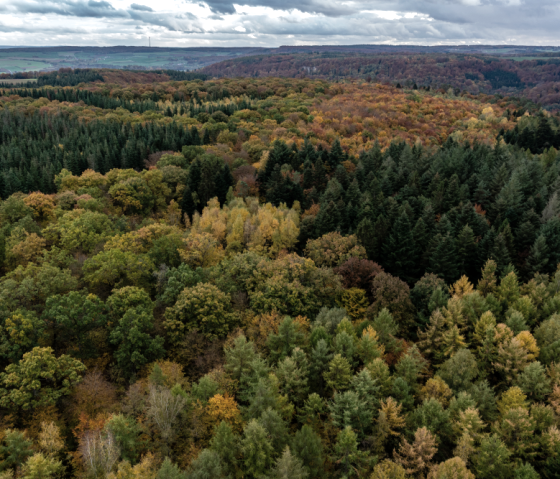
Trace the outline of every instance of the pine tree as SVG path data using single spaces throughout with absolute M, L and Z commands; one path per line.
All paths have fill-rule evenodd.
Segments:
M 303 466 L 301 460 L 296 456 L 292 454 L 290 449 L 287 445 L 282 455 L 278 460 L 272 474 L 273 479 L 306 479 L 309 475 Z
M 226 479 L 227 476 L 224 471 L 220 456 L 214 451 L 210 449 L 204 449 L 192 463 L 190 469 L 188 476 L 185 474 L 177 476 L 169 475 L 173 479 L 178 478 L 201 479 L 207 479 L 211 478 Z M 163 474 L 162 479 L 167 477 Z
M 352 374 L 352 370 L 348 360 L 343 357 L 339 354 L 336 354 L 329 364 L 329 370 L 323 374 L 325 380 L 328 387 L 336 391 L 343 391 L 349 387 Z
M 545 237 L 541 234 L 537 238 L 532 246 L 531 246 L 529 255 L 527 259 L 527 272 L 533 274 L 545 271 L 545 267 L 549 261 L 549 252 Z
M 408 215 L 403 211 L 397 220 L 383 245 L 383 253 L 387 270 L 392 274 L 408 282 L 413 282 L 414 280 L 410 273 L 414 271 L 417 260 L 415 243 Z
M 272 465 L 272 460 L 274 451 L 270 441 L 266 430 L 257 420 L 253 419 L 246 426 L 244 430 L 244 436 L 241 442 L 244 459 L 244 467 L 245 473 L 256 478 L 268 471 Z
M 407 474 L 420 475 L 429 469 L 431 465 L 431 461 L 437 450 L 435 436 L 424 427 L 416 430 L 413 444 L 409 443 L 406 439 L 403 439 L 399 447 L 399 451 L 394 453 L 394 461 L 404 467 Z
M 335 172 L 338 165 L 344 161 L 345 157 L 344 153 L 341 147 L 339 138 L 336 138 L 332 145 L 331 150 L 328 156 L 328 165 L 330 169 L 331 174 Z
M 191 189 L 188 184 L 184 189 L 182 198 L 181 203 L 181 210 L 182 216 L 186 215 L 191 222 L 193 216 L 196 211 L 196 205 L 194 201 Z
M 210 448 L 220 456 L 222 462 L 224 473 L 234 476 L 237 470 L 238 464 L 237 458 L 239 450 L 239 440 L 234 434 L 231 426 L 227 422 L 223 421 L 215 428 L 210 444 Z
M 301 429 L 296 432 L 291 441 L 291 446 L 294 453 L 301 461 L 311 478 L 320 477 L 323 469 L 323 446 L 320 438 L 309 425 L 303 425 Z

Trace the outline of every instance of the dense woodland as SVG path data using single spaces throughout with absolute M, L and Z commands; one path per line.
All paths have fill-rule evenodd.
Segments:
M 249 56 L 225 61 L 205 67 L 203 71 L 211 76 L 226 77 L 248 76 L 252 77 L 275 76 L 323 78 L 331 80 L 349 78 L 360 78 L 378 82 L 430 88 L 455 88 L 475 94 L 482 93 L 499 93 L 507 95 L 519 95 L 526 99 L 555 110 L 560 108 L 560 58 L 546 56 L 515 60 L 494 56 L 475 54 L 465 54 L 449 55 L 444 52 L 436 54 L 417 54 L 413 53 L 379 54 L 323 52 Z
M 322 80 L 266 78 L 143 82 L 144 76 L 121 71 L 118 81 L 2 91 L 0 121 L 0 478 L 204 479 L 208 478 L 549 479 L 560 477 L 560 170 L 558 118 L 545 111 L 529 114 L 507 99 L 400 89 L 366 82 L 333 83 Z

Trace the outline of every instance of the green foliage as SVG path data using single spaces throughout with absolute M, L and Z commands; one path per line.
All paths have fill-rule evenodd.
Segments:
M 32 456 L 33 452 L 32 447 L 32 442 L 26 438 L 24 434 L 17 430 L 6 430 L 4 439 L 0 451 L 2 453 L 3 459 L 0 467 L 3 469 L 10 468 L 21 468 L 21 467 L 28 457 Z
M 179 296 L 177 301 L 173 307 L 167 309 L 164 325 L 171 340 L 175 342 L 179 341 L 186 332 L 196 330 L 209 338 L 217 338 L 226 336 L 234 327 L 237 322 L 237 315 L 232 311 L 230 298 L 215 286 L 207 283 L 202 283 L 193 287 L 184 289 Z
M 497 479 L 505 479 L 511 476 L 511 463 L 510 461 L 511 453 L 503 442 L 494 434 L 482 440 L 478 451 L 473 458 L 474 469 L 476 473 L 477 478 L 486 479 L 494 478 Z
M 71 393 L 74 386 L 79 383 L 81 379 L 80 374 L 86 370 L 85 366 L 79 361 L 65 355 L 55 358 L 52 348 L 43 348 L 37 347 L 25 354 L 19 362 L 9 365 L 0 376 L 1 391 L 0 406 L 7 408 L 20 408 L 25 410 L 38 407 L 53 406 L 60 398 Z
M 252 419 L 247 425 L 244 430 L 244 435 L 242 441 L 242 448 L 244 459 L 244 469 L 246 473 L 252 477 L 257 477 L 267 471 L 272 465 L 274 449 L 268 437 L 266 429 L 256 420 Z
M 137 372 L 142 366 L 163 356 L 165 352 L 163 347 L 164 341 L 160 336 L 152 337 L 149 333 L 153 328 L 154 321 L 151 312 L 147 312 L 140 307 L 128 309 L 112 330 L 109 337 L 110 342 L 117 348 L 114 355 L 118 365 L 125 375 L 129 376 Z

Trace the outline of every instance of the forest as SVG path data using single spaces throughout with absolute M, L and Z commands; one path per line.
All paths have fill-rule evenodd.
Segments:
M 560 117 L 504 96 L 396 87 L 359 80 L 335 82 L 317 78 L 158 78 L 162 73 L 99 71 L 102 80 L 83 72 L 60 72 L 51 84 L 0 89 L 0 478 L 207 479 L 303 479 L 324 478 L 413 479 L 559 479 L 560 475 Z
M 227 60 L 207 66 L 202 71 L 215 77 L 251 77 L 274 76 L 321 78 L 331 80 L 338 80 L 348 78 L 403 85 L 446 89 L 453 88 L 474 94 L 483 93 L 491 94 L 516 95 L 554 111 L 560 108 L 560 59 L 556 54 L 516 58 L 515 53 L 510 57 L 467 52 L 455 54 L 445 52 L 431 53 L 404 52 L 396 53 L 334 52 L 291 52 L 249 56 Z

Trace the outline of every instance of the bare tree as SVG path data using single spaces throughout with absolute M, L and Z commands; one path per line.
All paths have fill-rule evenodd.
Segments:
M 85 468 L 90 476 L 97 477 L 104 477 L 110 473 L 120 456 L 120 449 L 112 433 L 108 431 L 92 430 L 87 432 L 81 437 L 79 448 Z
M 175 423 L 179 414 L 184 407 L 186 402 L 185 398 L 180 395 L 173 394 L 169 389 L 152 385 L 150 387 L 148 400 L 149 406 L 146 414 L 152 419 L 159 429 L 163 440 L 168 443 L 173 436 Z

